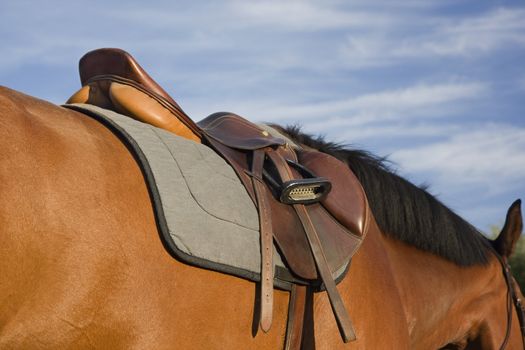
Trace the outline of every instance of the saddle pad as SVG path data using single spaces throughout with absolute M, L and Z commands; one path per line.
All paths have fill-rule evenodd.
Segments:
M 184 262 L 200 267 L 230 274 L 253 281 L 259 281 L 261 268 L 258 213 L 246 190 L 229 164 L 207 146 L 191 141 L 161 129 L 106 109 L 86 104 L 71 104 L 63 106 L 76 110 L 92 117 L 107 127 L 123 141 L 133 153 L 145 177 L 150 193 L 161 237 L 171 254 Z M 275 287 L 290 289 L 292 283 L 305 283 L 291 275 L 274 244 L 274 255 Z M 348 268 L 349 262 L 333 274 L 335 279 L 341 280 Z

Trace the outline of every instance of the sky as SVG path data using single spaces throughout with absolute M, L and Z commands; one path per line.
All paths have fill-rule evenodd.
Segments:
M 58 104 L 62 103 L 79 88 L 78 61 L 85 52 L 102 47 L 118 47 L 130 52 L 160 85 L 164 87 L 195 121 L 217 111 L 232 111 L 251 120 L 302 125 L 304 131 L 387 157 L 396 171 L 417 185 L 426 184 L 432 194 L 482 231 L 489 232 L 491 224 L 502 226 L 507 208 L 517 198 L 525 198 L 525 3 L 518 1 L 410 0 L 348 1 L 113 1 L 50 1 L 1 0 L 0 5 L 0 84 Z

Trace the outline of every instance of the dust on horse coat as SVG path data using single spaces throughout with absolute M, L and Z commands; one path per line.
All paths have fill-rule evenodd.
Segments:
M 289 292 L 275 291 L 274 323 L 269 333 L 256 332 L 256 285 L 243 279 L 182 264 L 167 253 L 159 237 L 150 198 L 140 169 L 126 148 L 109 130 L 89 117 L 1 87 L 0 92 L 0 283 L 0 349 L 82 349 L 86 348 L 139 349 L 278 349 L 283 347 Z M 305 348 L 330 349 L 437 349 L 454 343 L 459 348 L 497 349 L 503 341 L 507 327 L 506 286 L 499 262 L 487 251 L 485 263 L 463 266 L 398 239 L 392 234 L 383 234 L 374 221 L 363 246 L 353 259 L 349 273 L 337 287 L 354 322 L 358 340 L 347 345 L 342 342 L 326 295 L 320 292 L 314 296 L 314 318 L 305 322 L 314 343 L 303 344 Z M 512 247 L 521 223 L 519 207 L 514 206 L 509 214 L 510 226 L 502 235 Z M 520 332 L 515 311 L 511 309 L 512 319 L 508 349 L 522 349 Z

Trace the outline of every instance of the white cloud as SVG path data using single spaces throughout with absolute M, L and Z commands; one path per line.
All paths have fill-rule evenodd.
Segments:
M 275 0 L 271 1 L 252 2 L 240 1 L 234 2 L 233 8 L 240 16 L 252 24 L 261 25 L 268 25 L 272 29 L 278 28 L 287 30 L 314 31 L 319 30 L 349 28 L 362 28 L 368 26 L 380 26 L 391 25 L 398 22 L 396 17 L 383 13 L 364 10 L 354 10 L 349 11 L 334 3 L 330 3 L 317 1 L 281 1 Z
M 436 59 L 436 57 L 476 57 L 481 54 L 487 54 L 503 47 L 516 46 L 525 46 L 525 9 L 515 9 L 499 8 L 490 12 L 476 16 L 447 19 L 429 15 L 422 16 L 418 19 L 412 18 L 400 25 L 393 26 L 389 28 L 369 28 L 364 32 L 348 33 L 346 40 L 340 48 L 341 58 L 348 68 L 356 68 L 383 66 L 405 62 L 409 59 Z M 399 16 L 399 12 L 392 15 Z M 406 34 L 407 30 L 411 33 Z
M 397 139 L 405 140 L 409 138 L 412 140 L 423 140 L 427 141 L 432 138 L 441 138 L 452 133 L 458 132 L 462 127 L 456 124 L 443 124 L 419 122 L 409 122 L 393 121 L 389 123 L 377 123 L 365 125 L 347 125 L 344 121 L 329 119 L 306 124 L 305 130 L 312 132 L 323 133 L 329 133 L 342 142 L 356 144 L 354 143 L 363 142 L 380 139 L 392 141 Z
M 17 31 L 17 38 L 9 46 L 10 54 L 0 56 L 0 70 L 7 71 L 23 62 L 31 62 L 38 58 L 61 62 L 71 59 L 71 53 L 102 46 L 116 46 L 168 60 L 183 55 L 228 55 L 241 66 L 264 67 L 265 73 L 288 69 L 303 69 L 313 72 L 330 73 L 338 70 L 388 66 L 412 60 L 462 56 L 472 57 L 511 45 L 525 46 L 525 10 L 501 8 L 481 15 L 452 19 L 442 18 L 431 12 L 437 1 L 425 6 L 412 2 L 370 4 L 363 2 L 352 5 L 336 1 L 270 1 L 257 2 L 235 1 L 220 4 L 212 2 L 178 5 L 167 2 L 144 8 L 132 5 L 124 7 L 95 1 L 83 10 L 83 17 L 72 19 L 69 13 L 78 12 L 73 4 L 64 3 L 59 6 L 49 6 L 39 11 L 31 11 L 32 4 L 24 2 L 10 4 L 0 26 Z M 32 25 L 37 25 L 39 30 L 26 30 Z M 93 26 L 91 18 L 97 18 L 97 26 Z
M 284 104 L 271 106 L 252 106 L 250 113 L 258 119 L 271 117 L 270 121 L 299 121 L 305 124 L 317 120 L 330 121 L 333 127 L 354 125 L 361 125 L 373 122 L 389 120 L 402 120 L 443 116 L 448 114 L 447 108 L 460 104 L 467 100 L 483 97 L 489 89 L 487 85 L 481 82 L 471 82 L 469 83 L 447 83 L 430 85 L 422 84 L 399 89 L 387 90 L 381 92 L 365 94 L 351 98 L 314 103 L 302 103 L 298 105 L 288 105 Z M 437 109 L 438 104 L 441 108 Z
M 521 186 L 525 175 L 525 128 L 499 124 L 485 124 L 470 130 L 464 130 L 453 134 L 446 140 L 428 144 L 417 148 L 405 148 L 392 153 L 392 159 L 402 165 L 406 171 L 414 173 L 432 173 L 442 188 L 453 179 L 455 186 L 483 186 L 482 191 L 491 194 L 497 194 L 504 191 Z
M 517 45 L 521 46 L 525 45 L 525 20 L 525 10 L 514 10 L 502 8 L 482 16 L 471 18 L 467 18 L 456 23 L 451 21 L 445 21 L 429 39 L 422 42 L 412 44 L 400 48 L 396 53 L 397 55 L 416 56 L 429 55 L 452 56 L 458 55 L 471 56 L 488 52 L 509 45 Z
M 515 199 L 524 196 L 523 180 L 525 176 L 525 128 L 504 124 L 487 123 L 474 126 L 463 125 L 451 130 L 449 135 L 434 142 L 430 141 L 419 146 L 402 146 L 390 153 L 390 159 L 397 164 L 401 174 L 407 175 L 417 183 L 427 183 L 431 185 L 430 191 L 468 220 L 476 223 L 481 229 L 486 231 L 490 225 L 500 224 L 504 218 L 506 208 Z

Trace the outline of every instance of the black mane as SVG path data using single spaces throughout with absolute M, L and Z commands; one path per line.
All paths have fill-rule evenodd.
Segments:
M 294 141 L 331 155 L 347 163 L 361 183 L 367 195 L 369 203 L 379 227 L 383 233 L 425 251 L 433 253 L 462 266 L 467 266 L 487 263 L 488 240 L 482 235 L 470 224 L 465 221 L 428 192 L 425 187 L 418 187 L 398 175 L 386 164 L 385 159 L 373 155 L 366 151 L 351 149 L 344 145 L 325 141 L 323 137 L 315 137 L 301 132 L 298 126 L 289 126 L 285 128 L 274 126 L 291 137 Z

